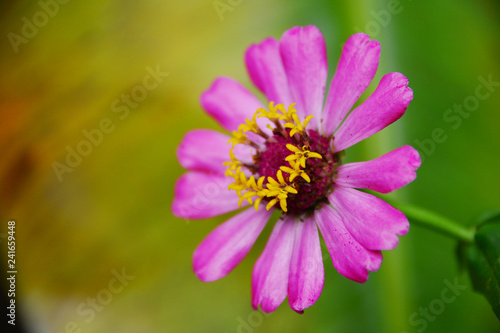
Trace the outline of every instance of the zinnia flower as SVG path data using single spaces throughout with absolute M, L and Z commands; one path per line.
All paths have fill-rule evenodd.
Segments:
M 398 243 L 398 237 L 407 233 L 410 224 L 404 214 L 381 199 L 358 189 L 368 189 L 383 193 L 391 192 L 413 181 L 421 162 L 417 151 L 409 146 L 403 146 L 371 161 L 343 164 L 344 150 L 388 126 L 402 116 L 413 96 L 406 77 L 399 73 L 389 73 L 383 77 L 373 94 L 351 112 L 354 104 L 373 79 L 379 63 L 380 44 L 361 32 L 351 36 L 345 44 L 325 102 L 324 95 L 327 77 L 327 62 L 325 41 L 320 31 L 314 26 L 292 28 L 284 33 L 280 41 L 270 38 L 249 47 L 245 55 L 246 66 L 252 81 L 270 102 L 265 106 L 236 80 L 220 76 L 201 96 L 201 105 L 231 136 L 211 130 L 193 130 L 186 134 L 177 151 L 179 163 L 189 171 L 177 180 L 172 210 L 176 216 L 188 219 L 209 218 L 236 210 L 241 206 L 252 205 L 238 213 L 212 231 L 193 253 L 193 267 L 195 274 L 203 281 L 213 281 L 224 277 L 246 256 L 275 210 L 281 214 L 262 253 L 255 264 L 252 276 L 252 307 L 267 312 L 273 312 L 287 296 L 292 309 L 300 313 L 319 298 L 324 282 L 324 270 L 318 228 L 325 242 L 335 269 L 345 277 L 361 283 L 367 280 L 369 271 L 378 271 L 382 260 L 381 250 L 394 249 Z

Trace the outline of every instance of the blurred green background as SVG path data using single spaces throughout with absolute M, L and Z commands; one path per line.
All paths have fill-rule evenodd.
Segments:
M 215 1 L 228 9 L 219 16 L 212 0 L 172 1 L 7 1 L 0 3 L 1 37 L 0 60 L 0 209 L 2 262 L 5 266 L 7 220 L 16 220 L 17 252 L 18 321 L 29 332 L 389 332 L 499 332 L 498 322 L 485 299 L 468 287 L 439 313 L 423 322 L 419 310 L 437 302 L 448 281 L 469 285 L 468 277 L 460 271 L 455 259 L 455 242 L 414 225 L 395 251 L 385 252 L 382 267 L 362 286 L 339 275 L 325 256 L 326 283 L 320 299 L 301 316 L 292 311 L 286 302 L 271 316 L 252 311 L 250 304 L 250 272 L 267 239 L 269 226 L 245 260 L 228 277 L 213 283 L 201 283 L 191 271 L 191 255 L 200 240 L 227 216 L 207 221 L 185 221 L 171 216 L 174 181 L 184 172 L 175 159 L 175 149 L 185 132 L 194 128 L 219 128 L 199 107 L 198 97 L 217 75 L 228 75 L 251 87 L 242 61 L 246 47 L 269 36 L 278 37 L 293 25 L 317 25 L 326 37 L 331 79 L 344 41 L 355 32 L 364 31 L 382 44 L 381 63 L 370 92 L 384 73 L 400 71 L 409 78 L 415 96 L 403 119 L 346 152 L 348 161 L 367 160 L 407 143 L 421 150 L 424 160 L 416 181 L 391 196 L 425 207 L 466 224 L 483 211 L 500 207 L 499 149 L 500 87 L 492 85 L 489 96 L 468 107 L 474 110 L 448 120 L 444 118 L 456 104 L 472 103 L 482 77 L 500 83 L 500 6 L 498 0 L 304 1 Z M 89 152 L 79 160 L 73 157 L 71 168 L 54 170 L 54 165 L 65 164 L 69 150 L 78 148 Z M 145 76 L 156 69 L 162 73 L 154 89 L 141 90 Z M 106 129 L 90 148 L 82 146 L 85 135 L 100 127 Z M 124 269 L 130 280 L 110 285 Z M 441 128 L 446 139 L 432 140 L 432 131 Z M 140 99 L 127 105 L 122 96 L 133 93 Z M 101 300 L 94 308 L 87 302 L 94 297 Z

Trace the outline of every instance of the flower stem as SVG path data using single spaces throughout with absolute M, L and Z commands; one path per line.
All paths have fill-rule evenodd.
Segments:
M 433 212 L 414 205 L 400 203 L 384 197 L 383 199 L 404 213 L 412 221 L 422 226 L 441 233 L 445 235 L 471 244 L 474 240 L 474 231 L 465 227 L 450 219 Z

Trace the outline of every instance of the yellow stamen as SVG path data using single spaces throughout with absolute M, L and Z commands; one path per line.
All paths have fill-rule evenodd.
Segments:
M 274 102 L 271 101 L 269 104 L 269 111 L 263 108 L 258 109 L 256 113 L 257 114 L 261 114 L 257 117 L 265 117 L 271 120 L 276 119 L 282 119 L 283 115 L 283 112 L 285 112 L 285 109 L 283 104 L 278 104 L 274 107 Z M 279 114 L 278 111 L 282 111 Z
M 238 133 L 239 131 L 241 133 L 251 131 L 249 132 L 257 133 L 260 129 L 257 124 L 256 121 L 257 113 L 255 113 L 252 119 L 253 120 L 246 119 L 245 122 L 247 123 L 239 125 L 238 129 Z
M 233 149 L 235 145 L 239 143 L 247 143 L 247 139 L 248 141 L 246 134 L 245 134 L 239 130 L 240 128 L 237 130 L 239 131 L 234 131 L 232 132 L 233 136 L 228 142 L 228 143 L 232 143 L 233 147 Z
M 305 130 L 308 123 L 313 116 L 308 116 L 302 123 L 297 115 L 294 102 L 286 110 L 283 104 L 274 104 L 274 102 L 269 102 L 269 111 L 263 108 L 258 109 L 254 114 L 251 120 L 247 118 L 244 123 L 239 126 L 237 130 L 232 132 L 233 136 L 229 141 L 232 145 L 229 153 L 231 161 L 223 162 L 227 168 L 225 174 L 235 180 L 229 185 L 227 189 L 235 190 L 239 198 L 238 204 L 240 207 L 244 200 L 247 200 L 249 204 L 253 203 L 256 210 L 264 198 L 271 198 L 266 206 L 267 211 L 279 202 L 281 209 L 287 213 L 287 199 L 290 194 L 297 194 L 298 192 L 292 183 L 294 179 L 299 176 L 308 182 L 311 181 L 307 173 L 303 170 L 306 166 L 306 160 L 310 158 L 323 158 L 319 153 L 309 151 L 309 146 L 303 146 L 301 149 L 289 143 L 285 146 L 293 153 L 284 159 L 289 163 L 291 167 L 283 166 L 277 172 L 275 177 L 260 177 L 257 181 L 253 175 L 249 177 L 241 170 L 245 165 L 237 159 L 233 151 L 236 144 L 246 144 L 258 147 L 254 143 L 250 141 L 245 133 L 250 132 L 256 133 L 267 138 L 256 122 L 256 118 L 263 117 L 270 119 L 286 135 L 282 127 L 290 129 L 289 135 L 292 137 L 297 133 L 307 137 Z M 289 174 L 288 179 L 284 178 L 283 171 Z M 269 129 L 274 130 L 270 125 L 266 125 Z M 263 183 L 267 180 L 266 184 Z
M 292 167 L 292 168 L 284 166 L 280 167 L 281 170 L 290 174 L 289 179 L 291 183 L 297 176 L 301 176 L 305 181 L 310 182 L 310 178 L 306 172 L 304 170 L 300 169 L 300 165 L 295 163 L 294 161 L 289 161 L 289 162 Z
M 307 159 L 312 158 L 320 158 L 321 160 L 322 156 L 318 153 L 314 152 L 312 152 L 305 146 L 300 149 L 290 144 L 285 145 L 289 150 L 293 152 L 295 154 L 290 155 L 285 158 L 285 160 L 289 162 L 294 161 L 299 164 L 302 168 L 305 168 L 305 163 Z
M 285 123 L 283 127 L 292 129 L 291 130 L 289 134 L 291 138 L 294 134 L 298 133 L 301 134 L 305 132 L 306 127 L 309 122 L 313 117 L 312 115 L 308 116 L 303 122 L 300 122 L 300 120 L 294 108 L 295 103 L 289 106 L 289 108 L 287 112 L 283 112 L 283 116 L 281 119 L 285 121 Z

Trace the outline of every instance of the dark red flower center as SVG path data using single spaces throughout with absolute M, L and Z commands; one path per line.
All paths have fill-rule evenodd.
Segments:
M 308 138 L 307 143 L 301 136 L 298 141 L 296 137 L 285 137 L 280 133 L 274 133 L 273 137 L 266 141 L 266 149 L 254 156 L 254 160 L 256 168 L 256 173 L 260 176 L 275 178 L 278 171 L 283 166 L 290 167 L 290 163 L 285 159 L 292 153 L 285 145 L 291 144 L 299 148 L 307 146 L 311 152 L 318 152 L 323 158 L 311 158 L 306 160 L 306 165 L 304 169 L 310 179 L 310 183 L 301 177 L 295 177 L 291 183 L 298 193 L 294 194 L 289 194 L 287 199 L 288 207 L 288 213 L 295 214 L 299 214 L 326 200 L 326 196 L 332 188 L 334 171 L 340 162 L 338 154 L 332 153 L 329 147 L 330 140 L 326 137 L 322 136 L 313 130 L 307 130 Z M 289 174 L 284 174 L 285 179 L 289 181 Z M 270 201 L 267 198 L 263 200 Z
M 272 100 L 269 104 L 269 111 L 263 108 L 258 109 L 251 119 L 247 119 L 233 132 L 233 136 L 228 142 L 233 144 L 229 153 L 231 160 L 223 163 L 228 166 L 225 174 L 235 180 L 228 188 L 236 191 L 239 198 L 238 205 L 246 201 L 258 210 L 262 201 L 266 202 L 266 210 L 270 209 L 278 204 L 284 213 L 299 214 L 313 209 L 318 203 L 326 201 L 326 197 L 333 189 L 333 179 L 336 167 L 340 164 L 340 153 L 333 153 L 330 144 L 333 139 L 320 135 L 316 130 L 307 130 L 306 127 L 313 116 L 309 115 L 302 120 L 298 117 L 294 102 L 286 108 L 283 104 L 275 104 Z M 256 149 L 252 163 L 240 161 L 232 149 L 239 144 L 245 144 Z M 258 118 L 266 118 L 272 123 L 265 126 L 273 131 L 262 131 L 257 122 Z

